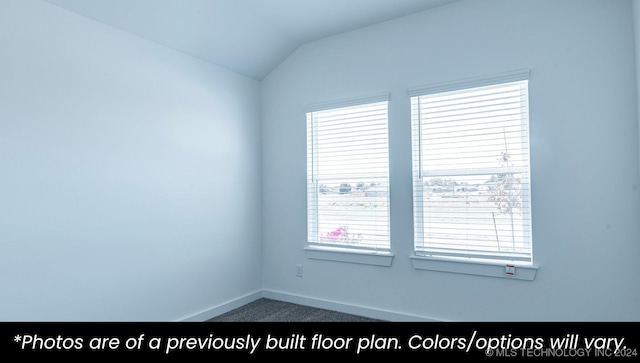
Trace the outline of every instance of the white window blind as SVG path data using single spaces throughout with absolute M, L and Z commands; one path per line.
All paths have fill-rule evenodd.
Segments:
M 510 261 L 532 264 L 532 241 L 530 187 L 528 109 L 528 72 L 517 72 L 510 75 L 415 90 L 410 93 L 411 98 L 413 151 L 415 251 L 417 255 L 444 258 L 448 257 L 498 261 Z
M 343 247 L 367 250 L 386 251 L 390 250 L 389 225 L 388 130 L 387 119 L 388 95 L 342 102 L 311 106 L 312 111 L 307 112 L 307 148 L 308 166 L 307 171 L 308 185 L 308 241 L 310 245 L 332 247 Z

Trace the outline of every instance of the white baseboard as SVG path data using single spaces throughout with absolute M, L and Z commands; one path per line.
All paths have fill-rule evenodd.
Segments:
M 218 305 L 180 320 L 182 322 L 203 322 L 212 318 L 230 311 L 263 297 L 265 298 L 287 302 L 318 308 L 325 309 L 377 319 L 393 322 L 441 322 L 442 320 L 422 316 L 418 316 L 350 304 L 334 301 L 303 296 L 272 290 L 260 290 L 229 301 Z
M 238 298 L 205 310 L 183 319 L 179 319 L 180 322 L 203 322 L 217 316 L 225 313 L 261 298 L 263 295 L 261 290 L 248 294 Z

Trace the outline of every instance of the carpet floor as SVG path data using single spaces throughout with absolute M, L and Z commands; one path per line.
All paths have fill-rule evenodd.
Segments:
M 269 299 L 262 298 L 208 320 L 208 322 L 379 322 L 384 320 L 374 319 L 357 315 L 349 314 L 330 310 L 311 307 L 292 303 Z

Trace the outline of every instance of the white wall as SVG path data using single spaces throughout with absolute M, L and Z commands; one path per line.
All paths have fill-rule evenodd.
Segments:
M 638 126 L 639 138 L 640 136 L 640 0 L 632 0 L 632 5 L 634 24 L 635 43 L 636 59 L 636 78 L 637 86 L 636 88 L 638 100 L 637 104 L 638 114 Z M 640 154 L 640 147 L 639 152 Z
M 261 289 L 260 183 L 260 88 L 257 82 L 105 26 L 38 0 L 0 0 L 0 295 L 0 321 L 177 321 Z
M 591 321 L 640 320 L 640 262 L 640 191 L 635 76 L 634 39 L 630 1 L 572 0 L 469 0 L 302 46 L 262 82 L 264 289 L 292 298 L 342 303 L 439 320 L 502 321 L 514 320 Z M 521 68 L 531 68 L 530 97 L 531 146 L 534 258 L 540 269 L 534 282 L 448 273 L 413 270 L 408 257 L 412 253 L 411 160 L 410 123 L 407 87 L 496 73 Z M 371 93 L 390 90 L 391 234 L 395 256 L 391 268 L 306 259 L 303 250 L 306 238 L 306 150 L 304 104 Z M 304 264 L 304 277 L 295 277 L 295 263 Z

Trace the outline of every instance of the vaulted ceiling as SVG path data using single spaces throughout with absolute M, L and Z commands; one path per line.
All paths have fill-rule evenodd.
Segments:
M 460 0 L 43 0 L 100 22 L 210 62 L 255 79 L 260 80 L 304 43 L 451 3 Z

